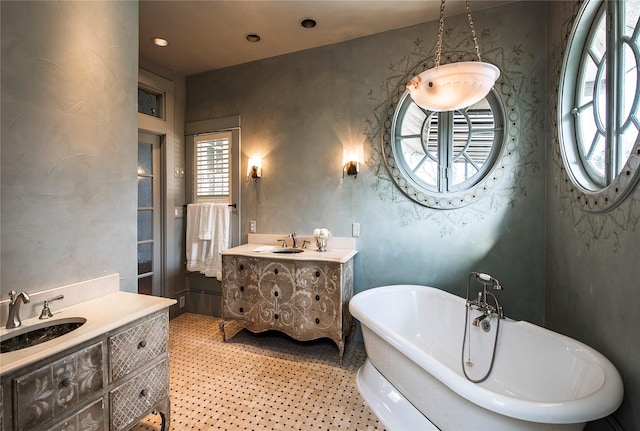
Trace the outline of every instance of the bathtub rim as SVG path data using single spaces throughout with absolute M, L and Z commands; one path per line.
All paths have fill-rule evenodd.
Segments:
M 464 299 L 444 290 L 429 286 L 410 284 L 397 284 L 370 288 L 353 296 L 349 304 L 349 310 L 355 318 L 400 352 L 409 358 L 460 396 L 486 409 L 508 416 L 527 421 L 552 424 L 567 424 L 592 421 L 607 416 L 617 410 L 623 399 L 623 384 L 619 372 L 607 358 L 592 347 L 572 338 L 526 321 L 510 321 L 515 325 L 529 325 L 534 330 L 550 333 L 562 340 L 588 352 L 604 374 L 604 380 L 599 389 L 584 397 L 563 401 L 536 401 L 516 398 L 491 391 L 480 384 L 473 383 L 406 340 L 403 336 L 372 319 L 362 308 L 361 303 L 371 296 L 382 292 L 398 292 L 422 290 L 464 304 Z

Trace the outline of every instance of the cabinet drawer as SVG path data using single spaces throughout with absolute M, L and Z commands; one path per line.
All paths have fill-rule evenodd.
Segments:
M 223 256 L 223 312 L 230 317 L 239 318 L 248 310 L 247 305 L 251 306 L 258 297 L 257 264 L 256 260 L 250 258 L 230 256 Z
M 103 343 L 101 342 L 74 353 L 25 375 L 14 379 L 15 407 L 15 426 L 18 431 L 30 430 L 50 419 L 61 414 L 66 410 L 89 398 L 103 387 Z
M 50 431 L 106 431 L 106 424 L 104 410 L 104 402 L 102 398 L 64 421 L 53 427 Z
M 149 362 L 167 351 L 168 327 L 168 313 L 163 313 L 151 319 L 141 323 L 115 335 L 109 337 L 109 356 L 110 382 L 113 383 L 130 372 Z
M 321 264 L 304 262 L 298 265 L 296 269 L 296 280 L 299 287 L 316 295 L 320 295 L 324 296 L 329 295 L 334 296 L 341 290 L 342 276 L 342 269 L 340 264 Z
M 133 421 L 137 420 L 144 414 L 145 414 L 160 401 L 168 397 L 169 389 L 168 363 L 166 359 L 160 362 L 154 367 L 133 378 L 121 386 L 110 392 L 110 407 L 111 431 L 119 431 L 125 428 Z

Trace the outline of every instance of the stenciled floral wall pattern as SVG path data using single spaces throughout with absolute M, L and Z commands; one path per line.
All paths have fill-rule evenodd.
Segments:
M 601 213 L 588 212 L 575 203 L 577 196 L 575 188 L 564 165 L 560 149 L 558 118 L 559 91 L 564 55 L 576 17 L 583 2 L 563 2 L 564 11 L 560 34 L 562 39 L 552 42 L 552 48 L 550 52 L 549 64 L 552 69 L 550 84 L 551 91 L 550 106 L 551 111 L 550 120 L 550 130 L 552 142 L 551 149 L 551 164 L 550 168 L 553 172 L 553 185 L 555 192 L 560 198 L 560 213 L 569 220 L 576 234 L 583 241 L 585 248 L 590 248 L 597 244 L 606 243 L 612 253 L 618 253 L 624 248 L 625 232 L 634 232 L 640 219 L 640 191 L 638 187 L 619 205 L 607 212 Z
M 516 2 L 472 12 L 483 58 L 502 69 L 499 88 L 510 129 L 513 154 L 492 192 L 477 202 L 455 210 L 435 210 L 416 203 L 405 196 L 392 181 L 382 159 L 383 128 L 388 117 L 413 71 L 432 65 L 438 22 L 430 22 L 358 39 L 189 77 L 187 121 L 242 115 L 242 157 L 262 153 L 264 175 L 258 188 L 248 182 L 242 193 L 243 232 L 248 231 L 248 221 L 256 219 L 259 233 L 285 233 L 311 234 L 314 227 L 326 227 L 336 236 L 352 236 L 352 222 L 360 223 L 360 234 L 356 240 L 357 254 L 354 263 L 354 293 L 388 284 L 406 283 L 431 285 L 464 296 L 469 271 L 491 272 L 505 287 L 500 300 L 508 316 L 541 324 L 543 319 L 544 289 L 544 256 L 545 70 L 545 3 L 536 2 Z M 442 63 L 475 56 L 466 15 L 446 17 Z M 359 175 L 342 177 L 343 154 L 350 145 L 363 148 Z
M 540 135 L 544 129 L 544 117 L 538 110 L 541 99 L 539 84 L 545 79 L 539 75 L 541 71 L 525 72 L 521 67 L 525 60 L 531 60 L 535 54 L 526 51 L 522 44 L 502 46 L 493 41 L 490 28 L 482 28 L 479 39 L 482 43 L 482 59 L 499 66 L 501 74 L 495 86 L 505 108 L 506 146 L 506 165 L 503 173 L 508 179 L 498 178 L 496 182 L 501 183 L 478 202 L 460 209 L 446 210 L 426 209 L 416 204 L 399 191 L 391 179 L 384 162 L 383 135 L 389 127 L 396 107 L 405 89 L 405 84 L 415 75 L 434 66 L 434 54 L 435 46 L 420 38 L 415 40 L 413 50 L 388 66 L 388 76 L 376 91 L 372 90 L 368 96 L 377 103 L 372 118 L 367 120 L 366 138 L 371 150 L 367 165 L 375 176 L 371 186 L 381 199 L 393 202 L 403 225 L 409 225 L 415 220 L 428 220 L 437 224 L 442 236 L 450 236 L 455 230 L 455 226 L 486 218 L 505 206 L 513 206 L 528 193 L 527 177 L 530 172 L 540 174 L 542 169 L 540 155 L 542 149 Z M 442 64 L 463 61 L 473 61 L 477 59 L 472 42 L 469 28 L 445 27 L 443 38 Z
M 640 342 L 634 320 L 640 306 L 638 295 L 637 268 L 640 257 L 640 233 L 638 226 L 640 215 L 640 190 L 637 185 L 621 203 L 609 211 L 600 213 L 589 211 L 577 200 L 578 194 L 563 165 L 558 128 L 558 108 L 562 66 L 570 32 L 584 2 L 565 1 L 548 3 L 548 101 L 548 146 L 546 212 L 546 255 L 545 322 L 549 328 L 577 339 L 595 348 L 609 359 L 620 372 L 625 388 L 624 398 L 621 408 L 599 426 L 587 429 L 638 429 L 640 425 L 640 376 L 637 371 L 637 358 L 640 354 Z

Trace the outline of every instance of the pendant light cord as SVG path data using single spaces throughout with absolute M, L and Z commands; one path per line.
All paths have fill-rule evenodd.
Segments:
M 439 24 L 436 48 L 435 59 L 434 58 L 435 68 L 439 67 L 441 54 L 444 23 L 444 18 L 445 0 L 441 0 L 440 15 L 439 20 Z
M 471 12 L 469 4 L 469 0 L 465 0 L 466 8 L 468 19 L 469 24 L 476 52 L 478 59 L 478 61 L 482 61 L 476 34 L 475 32 L 474 25 L 471 15 Z
M 441 0 L 438 34 L 437 39 L 435 58 L 434 61 L 436 69 L 440 64 L 442 46 L 442 42 L 444 27 L 444 20 L 445 0 Z M 469 4 L 469 0 L 465 0 L 467 15 L 473 41 L 478 61 L 482 62 L 481 56 L 473 21 L 471 16 L 471 12 Z

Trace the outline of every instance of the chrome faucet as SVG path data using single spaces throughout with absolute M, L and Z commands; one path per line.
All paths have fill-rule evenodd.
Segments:
M 293 248 L 297 248 L 297 234 L 294 232 L 289 235 L 291 237 L 292 241 L 292 246 Z
M 488 317 L 489 317 L 489 315 L 485 313 L 480 316 L 476 317 L 472 322 L 472 325 L 478 327 L 481 321 L 482 321 Z
M 30 299 L 29 295 L 25 292 L 21 292 L 18 294 L 13 289 L 10 293 L 11 300 L 9 304 L 9 308 L 8 317 L 6 325 L 6 329 L 16 328 L 21 325 L 21 321 L 19 316 L 20 302 L 21 301 L 24 303 L 29 303 Z
M 478 310 L 483 314 L 472 321 L 473 326 L 479 326 L 480 322 L 488 317 L 495 315 L 500 319 L 504 319 L 504 313 L 502 307 L 500 306 L 496 296 L 487 289 L 487 286 L 491 286 L 495 290 L 501 290 L 503 289 L 499 281 L 490 275 L 483 273 L 472 272 L 469 276 L 469 281 L 473 277 L 477 278 L 478 280 L 483 286 L 482 290 L 478 293 L 478 298 L 475 300 L 469 300 L 469 282 L 467 285 L 467 306 L 473 309 Z M 489 304 L 487 298 L 490 297 L 493 299 L 494 305 Z
M 51 311 L 49 306 L 49 302 L 62 299 L 64 298 L 64 295 L 57 295 L 57 296 L 50 298 L 44 300 L 43 309 L 39 318 L 40 319 L 42 320 L 47 319 L 53 317 L 53 313 Z

